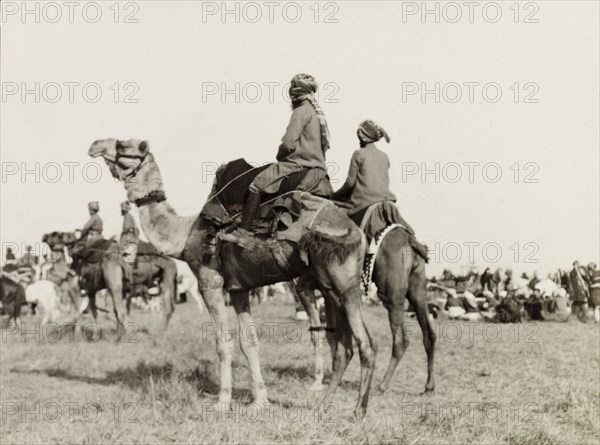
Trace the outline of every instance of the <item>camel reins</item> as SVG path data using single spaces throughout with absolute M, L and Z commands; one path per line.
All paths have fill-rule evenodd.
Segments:
M 139 172 L 145 161 L 149 153 L 148 151 L 143 155 L 135 155 L 121 154 L 117 152 L 116 156 L 112 159 L 105 155 L 104 157 L 106 161 L 111 163 L 118 167 L 119 167 L 119 161 L 121 158 L 130 159 L 135 159 L 139 160 L 139 164 L 129 173 L 121 180 L 127 180 L 132 178 Z
M 135 159 L 139 160 L 138 165 L 121 180 L 126 181 L 131 179 L 137 175 L 137 174 L 145 164 L 144 163 L 149 153 L 148 151 L 143 155 L 133 155 L 117 153 L 114 158 L 107 157 L 106 154 L 104 157 L 106 161 L 111 163 L 118 167 L 120 158 L 131 159 Z M 138 208 L 153 203 L 157 203 L 167 200 L 164 190 L 154 190 L 139 198 L 134 201 L 134 203 Z

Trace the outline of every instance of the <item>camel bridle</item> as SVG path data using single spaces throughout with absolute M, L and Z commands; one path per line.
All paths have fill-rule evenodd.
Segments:
M 137 155 L 121 154 L 117 152 L 116 156 L 113 158 L 105 155 L 104 157 L 106 161 L 111 163 L 116 166 L 119 177 L 124 182 L 135 177 L 144 165 L 149 152 L 147 152 L 143 155 Z M 166 200 L 166 196 L 163 190 L 153 190 L 142 197 L 135 200 L 134 203 L 138 208 L 147 205 L 154 203 L 158 203 Z M 130 159 L 135 159 L 139 160 L 138 165 L 129 173 L 125 177 L 121 177 L 119 167 L 119 161 L 121 158 Z
M 135 159 L 139 160 L 138 165 L 130 172 L 123 177 L 122 178 L 119 170 L 117 170 L 119 174 L 119 179 L 122 181 L 126 181 L 135 177 L 142 167 L 149 153 L 148 151 L 143 155 L 138 155 L 122 154 L 117 152 L 114 158 L 110 157 L 105 154 L 104 157 L 105 160 L 119 168 L 119 162 L 122 158 L 127 159 Z

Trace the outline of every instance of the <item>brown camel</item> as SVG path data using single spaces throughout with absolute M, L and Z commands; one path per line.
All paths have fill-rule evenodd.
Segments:
M 361 362 L 361 379 L 358 400 L 354 412 L 359 418 L 366 412 L 376 354 L 375 345 L 364 323 L 361 304 L 360 271 L 363 260 L 365 243 L 363 234 L 342 211 L 333 205 L 326 205 L 315 219 L 322 222 L 321 231 L 311 223 L 304 233 L 301 252 L 299 245 L 288 241 L 270 240 L 268 245 L 278 250 L 288 268 L 279 267 L 274 261 L 270 248 L 244 249 L 223 241 L 218 254 L 210 255 L 206 237 L 213 233 L 211 223 L 196 215 L 191 217 L 180 217 L 166 201 L 160 172 L 146 141 L 133 139 L 126 141 L 107 139 L 95 141 L 89 150 L 89 155 L 93 157 L 103 156 L 113 176 L 124 182 L 128 200 L 138 206 L 142 229 L 152 245 L 161 252 L 187 262 L 198 279 L 199 288 L 215 325 L 217 353 L 220 361 L 220 389 L 217 407 L 227 409 L 231 402 L 231 371 L 233 344 L 228 332 L 227 316 L 223 294 L 224 285 L 229 292 L 243 335 L 239 336 L 240 346 L 246 358 L 252 375 L 254 401 L 260 406 L 269 402 L 260 367 L 257 332 L 250 313 L 249 290 L 260 286 L 288 280 L 298 276 L 309 274 L 314 277 L 328 301 L 331 326 L 336 326 L 335 335 L 334 374 L 323 401 L 329 403 L 353 354 L 352 337 L 357 341 Z M 235 261 L 222 252 L 237 248 Z M 250 266 L 251 273 L 244 273 L 241 268 Z
M 403 326 L 405 297 L 409 300 L 415 311 L 423 336 L 423 343 L 427 354 L 428 376 L 424 392 L 434 391 L 434 351 L 436 337 L 428 315 L 425 264 L 424 259 L 414 251 L 409 242 L 409 234 L 399 226 L 388 232 L 381 242 L 374 265 L 373 280 L 377 287 L 379 297 L 388 312 L 388 316 L 393 338 L 392 353 L 388 368 L 383 380 L 378 387 L 381 392 L 385 392 L 388 388 L 394 373 L 410 342 Z M 297 287 L 298 295 L 310 318 L 312 339 L 315 350 L 315 381 L 311 387 L 312 391 L 322 389 L 322 381 L 324 374 L 320 340 L 318 333 L 322 328 L 311 285 L 299 282 Z
M 122 257 L 122 253 L 116 240 L 96 240 L 89 244 L 77 259 L 78 264 L 75 268 L 78 273 L 80 287 L 86 291 L 89 299 L 89 307 L 93 317 L 96 321 L 98 309 L 96 303 L 96 293 L 103 289 L 107 289 L 112 298 L 114 311 L 117 322 L 117 340 L 121 339 L 124 333 L 126 320 L 128 313 L 125 306 L 124 292 L 127 285 L 125 281 L 125 268 Z M 173 313 L 176 290 L 177 269 L 173 259 L 160 255 L 138 255 L 138 268 L 133 276 L 133 284 L 149 284 L 159 277 L 163 304 L 162 322 L 161 332 L 165 334 L 171 317 Z M 73 233 L 67 232 L 53 232 L 45 235 L 43 239 L 53 250 L 58 246 L 65 246 L 72 257 L 77 240 Z

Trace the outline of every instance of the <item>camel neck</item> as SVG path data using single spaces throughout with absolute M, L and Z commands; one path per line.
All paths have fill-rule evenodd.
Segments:
M 166 200 L 149 204 L 139 208 L 140 222 L 145 235 L 150 243 L 161 252 L 168 255 L 176 258 L 180 257 L 188 238 L 193 224 L 197 216 L 187 217 L 179 216 Z

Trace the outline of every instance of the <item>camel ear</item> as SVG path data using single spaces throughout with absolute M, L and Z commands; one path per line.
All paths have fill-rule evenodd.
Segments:
M 149 145 L 148 141 L 145 140 L 141 142 L 139 148 L 140 152 L 145 153 L 149 152 Z

